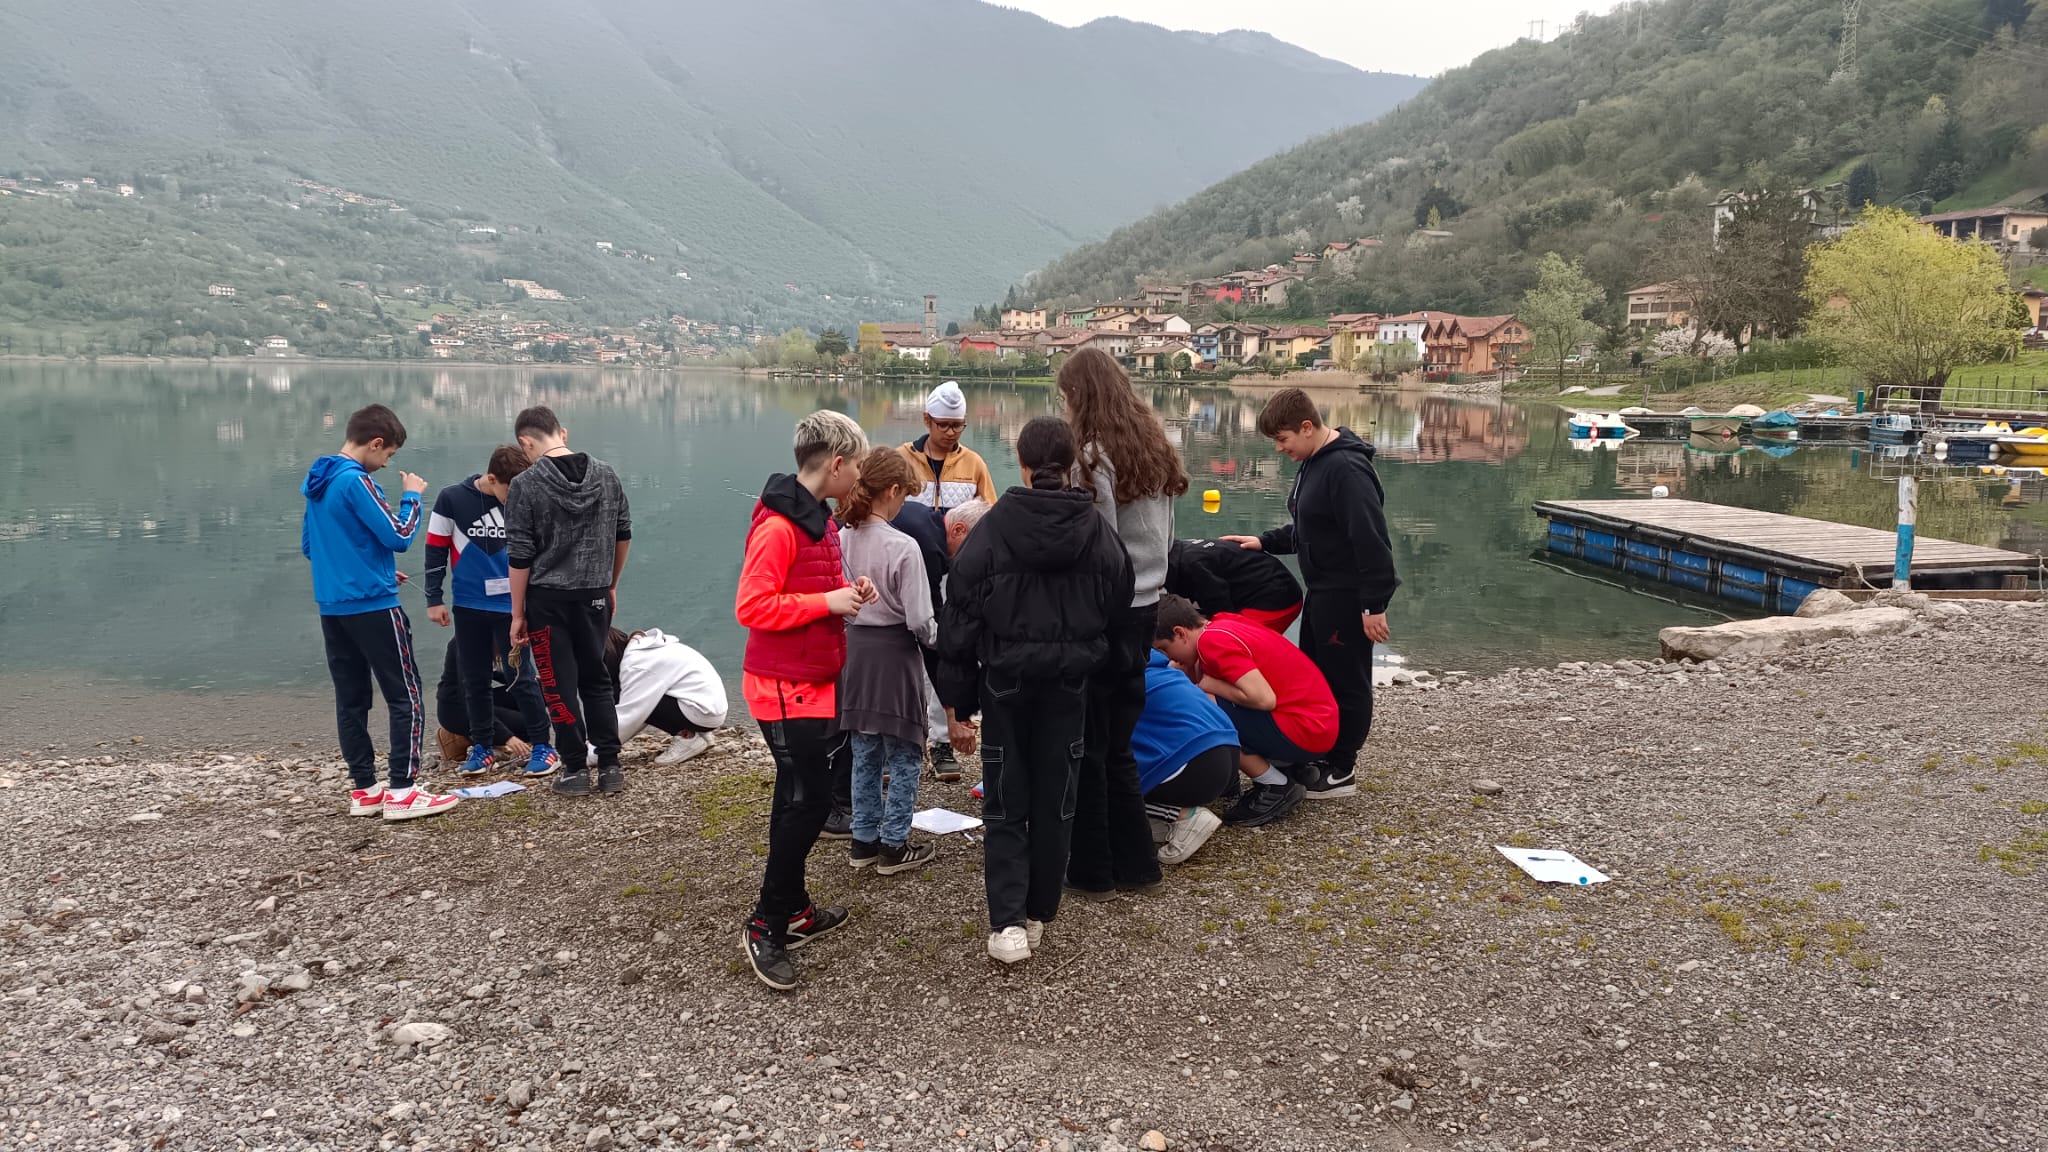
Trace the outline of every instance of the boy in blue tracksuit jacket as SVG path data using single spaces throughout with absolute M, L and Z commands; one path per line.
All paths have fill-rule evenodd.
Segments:
M 438 493 L 427 527 L 426 591 L 430 618 L 436 625 L 455 627 L 455 667 L 467 718 L 470 747 L 460 773 L 477 776 L 497 766 L 493 749 L 497 720 L 493 702 L 494 673 L 502 663 L 523 722 L 520 734 L 533 748 L 523 772 L 532 778 L 550 776 L 560 766 L 561 758 L 549 743 L 550 719 L 531 654 L 510 644 L 511 610 L 508 540 L 503 504 L 512 481 L 530 466 L 524 450 L 513 444 L 495 449 L 486 471 Z M 444 584 L 452 570 L 453 609 L 444 603 Z
M 335 689 L 340 745 L 351 776 L 351 815 L 401 821 L 439 814 L 456 804 L 455 796 L 437 796 L 414 786 L 424 727 L 424 704 L 408 619 L 399 602 L 395 556 L 409 548 L 421 529 L 423 478 L 401 471 L 403 493 L 395 510 L 369 474 L 386 466 L 405 441 L 406 431 L 390 408 L 374 404 L 350 415 L 342 452 L 315 460 L 301 488 L 306 501 L 301 550 L 312 563 L 314 596 L 319 606 L 326 657 Z M 377 784 L 374 747 L 367 724 L 373 677 L 382 691 L 390 718 L 389 789 Z

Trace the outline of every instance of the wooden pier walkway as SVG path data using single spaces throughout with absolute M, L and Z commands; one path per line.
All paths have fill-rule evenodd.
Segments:
M 1548 521 L 1547 550 L 1784 612 L 1793 611 L 1817 588 L 1889 587 L 1895 561 L 1896 537 L 1893 532 L 1781 514 L 1679 499 L 1538 501 L 1533 510 Z M 1915 543 L 1911 572 L 1915 587 L 1946 589 L 2023 589 L 2044 570 L 2041 556 L 1921 536 Z

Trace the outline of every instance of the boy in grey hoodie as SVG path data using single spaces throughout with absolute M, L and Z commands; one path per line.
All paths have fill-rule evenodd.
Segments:
M 567 431 L 549 408 L 535 407 L 521 411 L 515 422 L 516 437 L 534 465 L 512 481 L 506 506 L 513 645 L 530 642 L 564 770 L 553 791 L 563 794 L 617 793 L 624 789 L 614 689 L 604 659 L 619 581 L 628 555 L 632 533 L 628 503 L 618 476 L 607 464 L 567 447 Z M 594 788 L 588 772 L 586 742 L 597 749 L 597 778 Z

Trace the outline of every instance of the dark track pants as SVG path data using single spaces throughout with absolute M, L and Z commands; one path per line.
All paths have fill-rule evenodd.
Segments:
M 1346 590 L 1311 590 L 1306 595 L 1300 622 L 1299 645 L 1322 672 L 1334 696 L 1339 713 L 1339 731 L 1336 743 L 1324 760 L 1339 775 L 1354 771 L 1359 754 L 1370 733 L 1373 710 L 1372 670 L 1373 646 L 1363 633 L 1362 606 L 1357 593 Z
M 368 728 L 373 679 L 382 694 L 389 714 L 389 786 L 393 789 L 411 787 L 420 757 L 425 722 L 423 693 L 413 651 L 409 619 L 401 607 L 367 613 L 321 617 L 325 653 L 335 692 L 339 741 L 354 789 L 369 789 L 376 785 L 375 747 Z
M 603 656 L 610 626 L 610 608 L 607 598 L 564 600 L 529 597 L 526 606 L 528 630 L 543 697 L 554 726 L 554 745 L 562 758 L 564 771 L 572 775 L 587 770 L 586 741 L 596 747 L 599 766 L 618 765 L 620 750 L 615 691 Z
M 494 746 L 498 717 L 494 705 L 493 668 L 502 655 L 511 651 L 509 639 L 511 615 L 453 606 L 454 653 L 467 723 L 466 731 L 473 745 Z M 531 655 L 522 649 L 517 655 L 521 671 L 508 692 L 518 708 L 519 723 L 509 728 L 532 745 L 549 742 L 549 717 Z

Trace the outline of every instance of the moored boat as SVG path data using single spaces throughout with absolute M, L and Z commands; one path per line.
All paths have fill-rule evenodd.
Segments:
M 1593 412 L 1574 412 L 1568 420 L 1568 436 L 1573 439 L 1604 440 L 1625 440 L 1638 434 L 1637 430 L 1627 425 L 1620 415 Z
M 1788 411 L 1780 409 L 1754 419 L 1750 422 L 1749 429 L 1752 436 L 1761 439 L 1787 442 L 1799 440 L 1798 418 Z
M 1869 430 L 1870 439 L 1874 442 L 1900 444 L 1917 437 L 1919 428 L 1911 416 L 1900 413 L 1880 413 L 1872 417 Z

